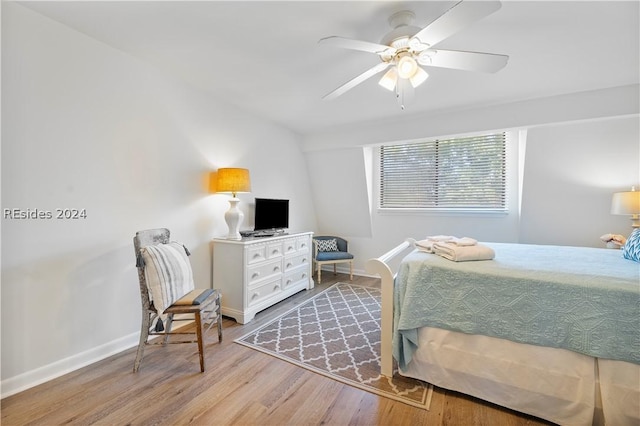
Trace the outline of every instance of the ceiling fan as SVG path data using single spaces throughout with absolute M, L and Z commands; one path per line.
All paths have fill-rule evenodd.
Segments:
M 497 11 L 501 6 L 500 1 L 460 1 L 423 29 L 411 25 L 415 18 L 415 13 L 406 10 L 395 13 L 388 20 L 393 30 L 384 36 L 380 43 L 356 40 L 335 36 L 326 37 L 318 41 L 320 45 L 363 51 L 377 54 L 382 62 L 362 73 L 323 97 L 328 100 L 339 96 L 382 71 L 387 70 L 379 82 L 382 87 L 394 92 L 402 110 L 413 96 L 414 90 L 428 78 L 428 73 L 420 66 L 435 67 L 494 73 L 503 68 L 507 63 L 509 57 L 505 55 L 475 52 L 435 49 L 437 44 L 467 26 Z

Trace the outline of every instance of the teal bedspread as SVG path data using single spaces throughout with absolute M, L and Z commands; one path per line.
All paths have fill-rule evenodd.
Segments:
M 640 264 L 623 258 L 619 250 L 573 247 L 493 243 L 482 243 L 493 248 L 496 254 L 495 259 L 487 261 L 453 262 L 436 255 L 416 251 L 408 255 L 401 264 L 396 277 L 394 295 L 394 355 L 401 368 L 405 368 L 417 346 L 418 328 L 428 326 L 471 334 L 477 334 L 507 339 L 517 342 L 566 349 L 595 357 L 626 361 L 640 364 Z

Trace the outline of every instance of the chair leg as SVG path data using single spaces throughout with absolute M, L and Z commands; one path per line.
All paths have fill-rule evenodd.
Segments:
M 196 311 L 195 316 L 195 320 L 197 340 L 199 353 L 200 365 L 201 372 L 204 372 L 205 370 L 204 352 L 202 330 L 201 313 Z
M 141 329 L 140 338 L 133 369 L 134 373 L 138 371 L 142 360 L 144 355 L 144 351 L 148 338 L 149 334 L 150 322 L 150 316 L 148 312 L 143 312 Z
M 221 297 L 218 293 L 218 296 L 216 302 L 217 322 L 217 327 L 219 342 L 222 342 L 222 325 L 221 304 Z
M 338 274 L 337 273 L 337 265 L 335 262 L 333 265 L 334 275 Z
M 353 278 L 353 261 L 351 261 L 350 263 L 349 261 L 350 269 L 350 279 L 352 282 Z
M 321 281 L 321 266 L 319 263 L 317 267 L 317 272 L 318 282 L 320 285 Z
M 168 342 L 169 344 L 170 333 L 172 329 L 173 315 L 175 314 L 171 313 L 167 315 L 167 321 L 165 325 L 165 332 L 164 330 L 165 335 L 164 338 L 163 343 L 165 346 Z

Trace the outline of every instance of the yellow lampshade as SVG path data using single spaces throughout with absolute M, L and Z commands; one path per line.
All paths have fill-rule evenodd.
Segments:
M 249 171 L 248 169 L 240 168 L 220 168 L 217 172 L 216 192 L 220 193 L 229 192 L 235 197 L 237 193 L 246 193 L 251 191 L 251 187 Z

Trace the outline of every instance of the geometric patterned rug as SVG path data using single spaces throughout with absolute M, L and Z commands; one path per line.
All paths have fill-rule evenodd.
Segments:
M 236 340 L 235 342 L 263 352 L 360 389 L 428 410 L 433 389 L 430 384 L 417 380 L 400 376 L 395 371 L 392 378 L 380 375 L 380 317 L 381 295 L 379 289 L 349 284 L 338 283 L 258 329 Z

